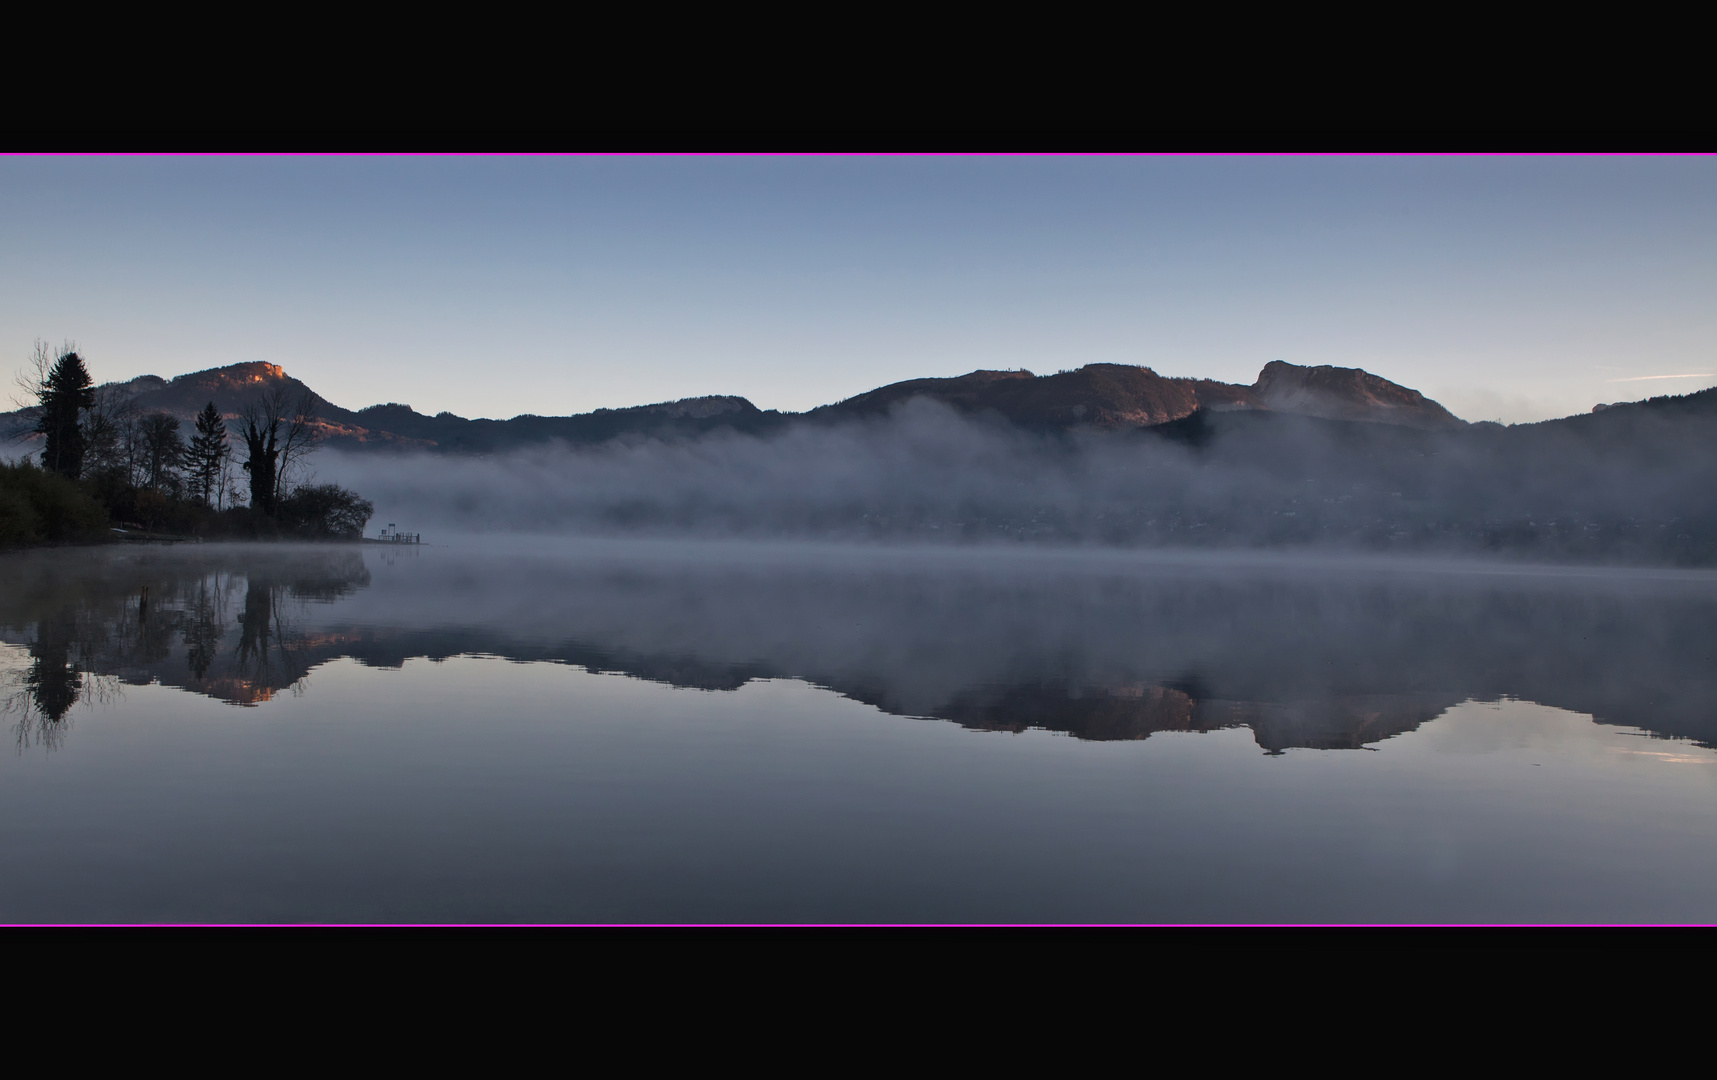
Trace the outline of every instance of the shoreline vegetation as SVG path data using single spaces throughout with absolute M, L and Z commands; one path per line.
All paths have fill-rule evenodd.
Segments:
M 38 342 L 30 371 L 19 382 L 37 401 L 38 417 L 31 434 L 44 437 L 39 465 L 30 459 L 0 465 L 0 550 L 135 541 L 254 540 L 359 541 L 374 508 L 368 500 L 338 485 L 305 483 L 304 461 L 318 446 L 314 399 L 304 394 L 295 399 L 278 387 L 261 390 L 239 415 L 236 434 L 247 456 L 237 463 L 224 418 L 211 400 L 196 418 L 194 437 L 185 441 L 178 418 L 164 412 L 143 413 L 94 387 L 82 359 L 71 344 L 54 351 Z

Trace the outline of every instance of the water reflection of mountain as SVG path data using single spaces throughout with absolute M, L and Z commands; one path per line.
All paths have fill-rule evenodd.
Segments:
M 1141 739 L 1157 732 L 1248 726 L 1263 749 L 1360 747 L 1414 728 L 1461 700 L 1518 697 L 1593 715 L 1596 719 L 1717 746 L 1717 666 L 1712 663 L 1717 586 L 1707 575 L 1507 572 L 1129 562 L 1111 557 L 1037 559 L 946 553 L 925 559 L 734 554 L 716 560 L 583 550 L 577 557 L 498 558 L 440 552 L 367 569 L 358 549 L 281 549 L 71 558 L 48 568 L 0 563 L 0 620 L 7 640 L 31 647 L 30 692 L 42 714 L 63 713 L 85 673 L 131 683 L 159 681 L 244 705 L 266 700 L 325 661 L 347 656 L 377 668 L 470 654 L 569 664 L 678 686 L 725 692 L 756 678 L 802 678 L 894 714 L 939 718 L 988 732 L 1040 728 L 1093 740 Z

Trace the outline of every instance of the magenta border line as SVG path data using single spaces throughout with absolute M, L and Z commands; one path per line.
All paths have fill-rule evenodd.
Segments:
M 971 922 L 902 922 L 898 923 L 844 922 L 709 922 L 605 922 L 585 923 L 529 922 L 517 923 L 351 922 L 169 922 L 0 923 L 0 929 L 118 928 L 301 929 L 719 929 L 1175 929 L 1195 930 L 1250 929 L 1340 930 L 1491 929 L 1688 929 L 1717 927 L 1717 922 L 1662 923 L 1658 922 L 1627 923 L 1623 922 L 1381 923 L 1187 923 Z
M 0 150 L 0 157 L 111 158 L 660 158 L 1256 158 L 1717 158 L 1717 150 L 1409 150 L 1036 150 L 806 150 L 646 150 L 423 150 L 159 150 Z
M 984 151 L 960 150 L 680 151 L 428 150 L 138 151 L 132 150 L 0 151 L 4 158 L 605 158 L 1115 158 L 1717 158 L 1717 150 L 1570 150 L 1426 150 L 1345 151 L 1315 150 L 1200 150 Z M 0 922 L 0 929 L 150 928 L 271 929 L 545 929 L 1107 929 L 1503 929 L 1710 928 L 1717 923 L 1056 923 L 820 923 L 696 923 L 563 923 L 183 922 L 20 923 Z

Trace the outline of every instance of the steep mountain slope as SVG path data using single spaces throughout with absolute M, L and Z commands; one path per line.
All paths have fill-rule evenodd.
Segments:
M 1466 425 L 1440 405 L 1417 392 L 1361 370 L 1326 366 L 1306 367 L 1275 361 L 1265 365 L 1251 391 L 1258 408 L 1332 419 L 1389 423 L 1432 430 L 1458 428 Z
M 1148 367 L 1101 363 L 1040 378 L 1027 371 L 978 371 L 958 378 L 913 380 L 889 385 L 810 412 L 809 417 L 829 419 L 879 414 L 912 397 L 929 397 L 968 413 L 994 413 L 1019 426 L 1036 430 L 1082 427 L 1109 429 L 1151 426 L 1178 420 L 1199 411 L 1261 410 L 1434 429 L 1463 427 L 1465 423 L 1419 393 L 1358 369 L 1297 366 L 1278 361 L 1266 366 L 1252 387 L 1200 379 L 1162 377 Z
M 913 397 L 928 397 L 969 413 L 994 413 L 1019 426 L 1039 430 L 1086 426 L 1105 429 L 1147 426 L 1173 420 L 1203 408 L 1254 407 L 1249 388 L 1207 380 L 1166 378 L 1145 367 L 1100 363 L 1040 378 L 1027 371 L 978 371 L 958 378 L 913 380 L 886 386 L 807 413 L 807 417 L 825 420 L 877 415 Z

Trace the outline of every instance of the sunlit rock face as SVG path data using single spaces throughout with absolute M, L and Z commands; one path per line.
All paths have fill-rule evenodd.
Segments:
M 977 371 L 957 378 L 912 380 L 887 386 L 811 412 L 810 417 L 830 420 L 883 414 L 913 398 L 930 398 L 967 413 L 991 413 L 1026 429 L 1098 428 L 1103 429 L 1150 426 L 1185 417 L 1201 408 L 1251 406 L 1249 388 L 1205 380 L 1162 377 L 1148 367 L 1114 364 L 1094 364 L 1048 376 L 1037 376 L 1028 371 Z
M 1395 424 L 1432 430 L 1464 427 L 1465 423 L 1420 393 L 1359 369 L 1301 366 L 1272 361 L 1252 387 L 1201 379 L 1163 377 L 1145 366 L 1096 364 L 1043 377 L 1027 371 L 978 371 L 956 378 L 911 380 L 886 386 L 811 412 L 810 416 L 830 419 L 882 414 L 916 396 L 934 399 L 966 413 L 992 413 L 1024 428 L 1041 429 L 1146 427 L 1177 421 L 1201 410 L 1221 412 L 1260 409 L 1325 418 Z
M 1307 367 L 1277 361 L 1266 364 L 1252 390 L 1258 406 L 1272 410 L 1332 419 L 1388 423 L 1431 430 L 1459 428 L 1467 425 L 1439 404 L 1415 391 L 1359 369 L 1325 366 Z

